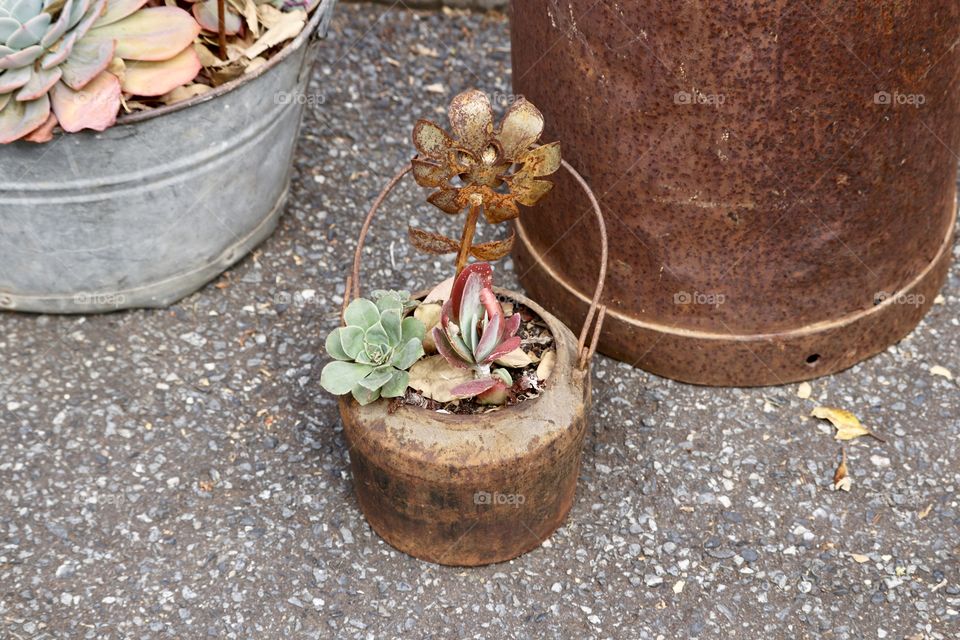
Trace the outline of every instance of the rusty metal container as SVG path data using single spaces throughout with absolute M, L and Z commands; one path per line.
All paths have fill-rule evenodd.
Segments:
M 663 2 L 599 3 L 589 0 L 526 0 L 512 3 L 513 79 L 515 92 L 542 106 L 548 139 L 562 139 L 564 154 L 600 195 L 610 229 L 611 247 L 606 301 L 610 312 L 599 350 L 658 374 L 690 382 L 717 385 L 768 385 L 806 379 L 842 370 L 896 342 L 914 327 L 934 300 L 948 269 L 956 217 L 956 179 L 960 124 L 960 7 L 955 0 L 908 0 L 901 2 L 786 3 L 781 1 L 688 3 Z M 583 219 L 590 206 L 572 181 L 560 177 L 554 190 L 517 224 L 516 264 L 524 288 L 568 324 L 576 321 L 587 309 L 590 274 L 596 269 L 595 232 Z
M 589 368 L 577 368 L 577 341 L 568 328 L 530 299 L 512 291 L 498 290 L 501 295 L 527 306 L 546 322 L 555 340 L 557 361 L 541 397 L 488 413 L 473 415 L 446 414 L 406 405 L 391 414 L 386 399 L 362 407 L 350 396 L 341 397 L 339 403 L 358 503 L 372 528 L 392 546 L 411 555 L 434 563 L 462 566 L 482 565 L 508 560 L 538 546 L 560 526 L 573 504 L 590 397 Z
M 554 339 L 556 361 L 539 397 L 481 414 L 449 414 L 403 404 L 392 411 L 388 400 L 381 398 L 363 407 L 350 396 L 340 397 L 339 409 L 349 450 L 354 486 L 360 507 L 372 528 L 392 546 L 417 558 L 444 565 L 473 566 L 506 561 L 537 547 L 561 525 L 573 504 L 591 392 L 590 365 L 604 321 L 605 307 L 599 304 L 606 275 L 607 234 L 599 204 L 583 178 L 566 162 L 561 163 L 576 185 L 585 192 L 597 226 L 601 259 L 592 300 L 579 337 L 538 304 L 517 292 L 498 288 L 497 295 L 526 306 L 546 323 Z M 388 183 L 371 207 L 362 226 L 354 256 L 353 269 L 346 283 L 343 308 L 361 295 L 360 275 L 363 246 L 374 216 L 388 194 L 411 169 L 408 165 Z

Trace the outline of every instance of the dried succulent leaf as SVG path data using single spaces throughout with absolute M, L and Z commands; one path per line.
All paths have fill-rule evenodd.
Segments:
M 552 349 L 545 352 L 541 355 L 541 360 L 536 372 L 537 377 L 540 381 L 544 381 L 549 378 L 553 371 L 556 360 L 556 352 Z
M 442 305 L 437 303 L 422 303 L 414 311 L 414 318 L 419 319 L 424 326 L 426 331 L 423 341 L 423 347 L 425 352 L 434 355 L 437 351 L 432 332 L 433 328 L 439 323 Z
M 416 390 L 425 396 L 439 402 L 450 402 L 456 399 L 451 390 L 460 384 L 473 380 L 472 370 L 455 368 L 439 355 L 424 358 L 418 361 L 410 368 L 408 386 Z
M 426 231 L 412 227 L 408 227 L 408 235 L 412 244 L 421 251 L 436 255 L 441 255 L 449 253 L 456 253 L 459 249 L 459 243 L 455 240 L 436 233 Z
M 451 295 L 455 280 L 455 278 L 451 276 L 438 284 L 424 297 L 423 303 L 437 302 L 444 303 Z
M 534 360 L 531 356 L 521 348 L 519 347 L 495 360 L 496 364 L 507 367 L 516 368 L 522 368 L 532 364 Z

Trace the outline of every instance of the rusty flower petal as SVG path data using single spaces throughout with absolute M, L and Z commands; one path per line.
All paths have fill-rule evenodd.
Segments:
M 449 108 L 448 115 L 454 135 L 464 147 L 481 157 L 492 139 L 494 128 L 494 113 L 486 94 L 476 89 L 472 89 L 454 96 Z
M 535 203 L 552 188 L 553 184 L 549 181 L 533 179 L 531 176 L 513 180 L 510 185 L 511 191 L 517 202 L 526 206 L 531 206 Z
M 415 146 L 421 155 L 431 158 L 442 160 L 455 145 L 455 141 L 435 123 L 422 119 L 415 124 L 412 138 Z
M 490 192 L 484 195 L 484 215 L 487 221 L 494 224 L 517 218 L 520 213 L 515 201 L 514 195 L 510 194 L 502 194 L 487 190 Z
M 561 164 L 560 142 L 554 142 L 531 149 L 521 154 L 515 161 L 519 164 L 523 164 L 522 168 L 518 173 L 528 174 L 534 177 L 540 177 L 549 175 L 557 171 Z
M 499 129 L 497 137 L 500 143 L 503 155 L 507 158 L 515 159 L 539 138 L 544 126 L 543 116 L 535 106 L 521 96 L 510 108 L 504 117 Z
M 436 233 L 426 231 L 408 226 L 408 235 L 413 245 L 417 248 L 427 253 L 440 255 L 450 253 L 456 253 L 460 250 L 458 241 Z
M 415 158 L 411 161 L 415 180 L 420 186 L 427 187 L 443 187 L 448 181 L 456 172 L 450 168 L 442 166 L 430 161 Z
M 459 190 L 451 188 L 449 189 L 442 189 L 431 194 L 426 200 L 446 213 L 451 214 L 456 214 L 460 212 L 463 207 L 459 198 Z
M 512 249 L 515 239 L 515 232 L 511 229 L 510 235 L 503 239 L 478 244 L 471 247 L 470 252 L 477 260 L 490 261 L 497 260 L 507 255 Z

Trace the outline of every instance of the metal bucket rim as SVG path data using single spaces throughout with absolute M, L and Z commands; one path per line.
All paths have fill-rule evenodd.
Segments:
M 180 111 L 220 97 L 265 74 L 301 48 L 317 30 L 325 15 L 330 13 L 336 0 L 322 0 L 301 32 L 278 53 L 250 74 L 245 73 L 239 77 L 215 88 L 210 91 L 187 100 L 149 110 L 125 114 L 117 118 L 115 126 L 134 124 Z

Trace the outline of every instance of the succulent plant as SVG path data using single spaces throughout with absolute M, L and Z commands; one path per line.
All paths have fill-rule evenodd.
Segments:
M 160 96 L 192 80 L 201 69 L 200 61 L 192 45 L 201 28 L 188 13 L 176 7 L 163 6 L 143 8 L 147 0 L 0 0 L 0 144 L 25 139 L 39 142 L 49 140 L 55 124 L 70 132 L 88 129 L 101 131 L 114 124 L 121 104 L 121 93 L 143 96 Z
M 325 341 L 326 350 L 335 360 L 326 365 L 321 374 L 321 387 L 338 396 L 349 393 L 363 406 L 381 397 L 398 397 L 405 393 L 409 380 L 407 370 L 424 355 L 422 344 L 425 332 L 424 325 L 414 317 L 404 317 L 405 307 L 397 292 L 382 292 L 375 302 L 360 297 L 349 304 L 344 314 L 345 325 L 331 332 Z
M 401 309 L 405 313 L 419 306 L 419 301 L 411 298 L 409 291 L 397 290 L 374 290 L 371 294 L 381 308 L 387 308 L 387 306 L 394 306 Z
M 466 267 L 455 280 L 450 296 L 443 305 L 439 324 L 433 330 L 433 336 L 438 352 L 454 367 L 473 370 L 478 379 L 459 386 L 454 391 L 455 395 L 469 397 L 488 391 L 494 387 L 512 381 L 505 370 L 491 371 L 491 366 L 494 361 L 518 348 L 522 340 L 516 335 L 520 322 L 519 314 L 504 317 L 503 309 L 492 288 L 492 267 L 487 263 L 475 263 Z

